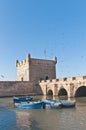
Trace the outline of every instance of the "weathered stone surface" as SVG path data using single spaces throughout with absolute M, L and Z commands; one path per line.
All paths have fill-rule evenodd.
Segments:
M 66 92 L 68 97 L 74 97 L 78 95 L 79 96 L 86 96 L 86 76 L 82 76 L 78 77 L 72 77 L 66 78 L 56 79 L 48 80 L 44 81 L 46 80 L 43 81 L 43 79 L 40 83 L 39 81 L 39 84 L 42 90 L 44 95 L 48 95 L 47 94 L 49 91 L 50 89 L 52 91 L 53 95 L 57 96 L 58 94 L 59 96 L 59 93 L 62 89 L 66 91 L 64 92 Z
M 42 94 L 41 88 L 39 87 L 40 86 L 32 82 L 26 81 L 23 82 L 19 81 L 1 81 L 0 84 L 0 97 L 10 96 L 19 95 L 31 95 L 38 94 Z
M 49 60 L 39 59 L 35 59 L 30 57 L 30 53 L 26 58 L 26 59 L 20 62 L 17 61 L 19 60 L 16 61 L 17 75 L 17 81 L 33 81 L 38 82 L 39 80 L 50 79 L 56 78 L 56 67 L 57 59 L 55 56 L 54 60 Z

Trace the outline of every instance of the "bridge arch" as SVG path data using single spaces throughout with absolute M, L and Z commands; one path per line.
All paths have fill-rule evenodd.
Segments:
M 50 88 L 47 92 L 47 95 L 53 95 L 53 92 Z
M 65 88 L 60 88 L 60 90 L 58 92 L 58 96 L 68 96 L 67 91 Z
M 75 95 L 75 97 L 86 97 L 86 86 L 81 86 L 76 90 Z

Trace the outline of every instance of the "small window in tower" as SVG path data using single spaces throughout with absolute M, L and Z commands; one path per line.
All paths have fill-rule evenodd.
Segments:
M 22 76 L 21 81 L 23 81 L 23 77 Z
M 50 78 L 47 76 L 46 75 L 45 80 L 48 80 Z

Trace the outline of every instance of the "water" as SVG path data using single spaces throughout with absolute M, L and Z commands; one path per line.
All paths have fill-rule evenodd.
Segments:
M 76 98 L 76 106 L 75 108 L 71 108 L 53 109 L 19 109 L 14 107 L 12 100 L 12 98 L 1 98 L 0 101 L 0 130 L 83 130 L 81 129 L 86 130 L 86 97 L 82 97 L 84 98 Z M 41 97 L 44 98 L 46 97 Z

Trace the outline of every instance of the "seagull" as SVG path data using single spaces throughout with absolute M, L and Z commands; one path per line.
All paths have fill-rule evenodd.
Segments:
M 3 77 L 5 76 L 1 75 L 2 78 L 5 78 Z

